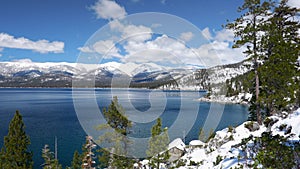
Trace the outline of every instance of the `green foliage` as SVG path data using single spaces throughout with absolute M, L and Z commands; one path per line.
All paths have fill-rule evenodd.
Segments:
M 252 168 L 256 168 L 261 165 L 265 168 L 287 168 L 287 169 L 291 168 L 296 167 L 296 163 L 299 158 L 299 151 L 296 147 L 298 146 L 299 142 L 289 142 L 285 137 L 277 135 L 273 136 L 271 132 L 265 132 L 259 137 L 255 137 L 251 136 L 242 140 L 242 142 L 236 146 L 241 146 L 243 151 L 241 158 L 243 158 L 246 166 Z M 250 163 L 246 162 L 248 161 L 253 161 Z M 240 165 L 240 167 L 244 167 L 244 165 Z M 296 154 L 298 150 L 298 155 Z
M 299 34 L 300 24 L 298 20 L 294 19 L 299 13 L 299 9 L 288 6 L 288 0 L 283 0 L 276 3 L 280 3 L 276 6 L 274 0 L 245 0 L 243 5 L 239 8 L 239 12 L 243 12 L 242 16 L 238 18 L 233 22 L 226 25 L 226 27 L 234 31 L 236 39 L 233 47 L 240 47 L 245 46 L 248 48 L 244 52 L 249 56 L 253 63 L 253 70 L 247 74 L 241 75 L 226 82 L 228 96 L 233 96 L 240 92 L 249 92 L 253 94 L 249 109 L 250 113 L 249 120 L 257 120 L 260 125 L 262 119 L 272 114 L 279 113 L 283 110 L 287 111 L 293 108 L 300 106 L 300 76 L 298 59 L 300 52 L 300 38 Z M 239 86 L 243 86 L 242 90 Z
M 3 148 L 1 148 L 0 155 L 0 167 L 1 169 L 4 168 L 3 164 L 4 166 L 5 155 L 4 157 L 4 152 Z
M 198 139 L 202 141 L 205 141 L 206 139 L 205 134 L 203 128 L 200 128 L 199 133 L 199 138 Z
M 260 146 L 258 152 L 258 153 L 255 159 L 260 163 L 266 168 L 287 168 L 285 169 L 293 168 L 295 165 L 293 150 L 291 147 L 286 145 L 287 139 L 279 135 L 273 136 L 269 133 L 263 133 L 261 138 L 258 138 L 254 141 Z
M 28 146 L 30 145 L 30 139 L 28 135 L 26 135 L 25 130 L 25 126 L 23 122 L 21 114 L 17 111 L 16 112 L 14 116 L 9 125 L 9 128 L 8 135 L 4 137 L 4 147 L 1 154 L 3 154 L 2 159 L 3 160 L 2 167 L 6 169 L 28 169 L 32 168 L 33 163 L 32 158 L 32 152 L 28 150 Z
M 258 69 L 259 69 L 259 60 L 264 53 L 262 51 L 263 45 L 263 41 L 262 36 L 259 34 L 264 31 L 264 26 L 266 22 L 268 17 L 271 15 L 270 10 L 273 5 L 273 1 L 271 0 L 266 1 L 254 0 L 245 0 L 242 6 L 238 8 L 238 12 L 244 13 L 233 22 L 226 25 L 226 27 L 233 30 L 236 38 L 235 42 L 233 46 L 235 48 L 239 48 L 246 45 L 247 49 L 243 52 L 252 59 L 255 76 L 254 85 L 255 83 L 255 93 L 253 93 L 256 98 L 255 102 L 253 103 L 255 107 L 255 111 L 258 123 L 261 124 L 262 122 L 260 110 L 260 102 L 259 95 L 260 91 L 259 84 L 260 81 Z
M 42 157 L 44 160 L 44 164 L 42 164 L 43 168 L 44 169 L 62 169 L 62 167 L 59 163 L 57 159 L 55 159 L 53 154 L 55 153 L 51 152 L 48 145 L 45 145 L 43 149 L 42 150 Z
M 101 168 L 107 168 L 109 166 L 110 152 L 109 152 L 105 149 L 103 148 L 98 149 L 97 152 L 101 155 L 98 155 L 98 160 L 99 164 L 98 167 Z
M 214 139 L 216 132 L 215 134 L 214 129 L 211 129 L 207 138 L 205 142 L 209 142 L 213 137 Z
M 268 117 L 266 118 L 265 118 L 264 122 L 263 122 L 266 127 L 270 127 L 273 126 L 277 121 L 278 123 L 278 119 L 273 119 Z
M 288 124 L 282 124 L 279 126 L 279 130 L 282 131 L 285 129 L 286 129 L 287 125 Z
M 73 155 L 73 158 L 71 164 L 71 169 L 81 169 L 82 162 L 82 158 L 78 151 L 76 150 Z
M 199 166 L 200 164 L 201 163 L 190 160 L 189 166 Z
M 146 152 L 146 153 L 150 158 L 150 166 L 154 168 L 158 168 L 159 169 L 160 163 L 166 162 L 169 158 L 169 154 L 167 150 L 169 142 L 169 138 L 167 129 L 165 128 L 163 131 L 162 126 L 162 122 L 160 118 L 158 118 L 156 124 L 153 125 L 151 131 L 151 137 L 149 141 L 148 148 L 148 149 Z
M 186 165 L 187 161 L 182 159 L 180 159 L 176 161 L 176 166 L 174 167 L 179 168 Z
M 218 165 L 223 159 L 223 157 L 219 155 L 216 157 L 216 161 L 214 162 L 213 163 L 214 166 Z
M 109 125 L 117 132 L 124 135 L 127 135 L 129 131 L 128 129 L 132 126 L 132 124 L 125 115 L 124 109 L 123 108 L 118 102 L 118 100 L 116 96 L 115 95 L 111 103 L 108 108 L 108 110 L 104 109 L 103 112 L 103 113 L 108 125 Z
M 298 73 L 299 76 L 299 66 L 297 62 L 300 52 L 299 44 L 300 40 L 298 30 L 300 29 L 300 25 L 299 21 L 293 19 L 297 14 L 300 10 L 296 8 L 289 7 L 287 4 L 288 0 L 282 0 L 278 6 L 274 10 L 273 15 L 265 26 L 266 31 L 264 37 L 265 41 L 264 43 L 264 47 L 267 52 L 265 55 L 264 62 L 263 66 L 259 69 L 261 76 L 261 98 L 263 98 L 262 102 L 264 103 L 264 109 L 271 114 L 277 113 L 283 110 L 287 110 L 287 106 L 295 102 L 295 91 L 299 90 L 299 83 L 296 79 Z
M 245 122 L 244 127 L 247 128 L 249 130 L 251 130 L 252 127 L 254 123 L 255 122 L 251 121 L 246 123 Z
M 106 147 L 105 150 L 100 150 L 101 154 L 98 160 L 100 160 L 104 163 L 100 164 L 103 168 L 107 166 L 111 168 L 131 168 L 134 162 L 132 158 L 128 157 L 128 148 L 129 144 L 131 144 L 127 137 L 125 137 L 129 134 L 132 124 L 125 115 L 124 109 L 118 102 L 117 97 L 114 97 L 112 101 L 107 110 L 105 108 L 103 111 L 104 116 L 108 124 L 103 124 L 97 127 L 98 130 L 106 131 L 101 137 L 100 135 L 98 142 L 102 143 L 105 145 L 109 145 L 109 147 Z
M 233 133 L 234 129 L 233 126 L 228 126 L 228 132 L 229 132 Z

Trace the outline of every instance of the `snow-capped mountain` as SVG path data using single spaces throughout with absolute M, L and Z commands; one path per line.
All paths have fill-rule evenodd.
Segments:
M 0 62 L 0 87 L 72 87 L 72 80 L 83 81 L 81 82 L 95 80 L 96 87 L 111 87 L 111 83 L 113 79 L 118 81 L 117 87 L 140 87 L 153 88 L 176 89 L 207 89 L 208 84 L 224 82 L 227 78 L 228 79 L 244 73 L 249 70 L 245 65 L 245 63 L 238 63 L 233 65 L 219 66 L 207 69 L 192 69 L 190 65 L 186 68 L 174 68 L 158 65 L 154 63 L 142 63 L 144 64 L 111 62 L 100 64 L 83 64 L 60 62 L 62 63 L 53 63 L 49 62 L 43 63 L 30 62 Z M 122 83 L 124 81 L 128 82 L 130 80 L 130 86 L 123 86 Z
M 176 88 L 188 90 L 203 90 L 201 89 L 207 90 L 210 86 L 214 86 L 225 83 L 226 81 L 227 80 L 243 74 L 249 71 L 250 71 L 251 63 L 247 61 L 237 63 L 219 66 L 211 67 L 213 68 L 203 69 L 198 69 L 194 70 L 186 69 L 184 70 L 184 74 L 180 73 L 173 76 L 177 80 L 175 81 L 177 82 L 167 86 L 162 86 L 162 88 L 169 88 L 171 89 Z

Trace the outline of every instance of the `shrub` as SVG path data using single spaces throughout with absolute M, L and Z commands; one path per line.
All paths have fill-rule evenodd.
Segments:
M 233 126 L 229 126 L 228 128 L 228 132 L 229 132 L 233 133 L 234 129 Z
M 223 157 L 219 155 L 216 157 L 216 161 L 212 163 L 214 164 L 214 166 L 218 165 L 223 159 Z
M 250 131 L 252 132 L 258 130 L 259 130 L 259 124 L 257 122 L 251 121 L 252 122 L 245 123 L 244 126 L 246 128 Z
M 282 131 L 285 129 L 286 129 L 287 125 L 288 124 L 282 124 L 279 126 L 279 130 Z
M 267 117 L 264 121 L 263 124 L 267 127 L 269 127 L 273 126 L 277 121 L 278 123 L 278 119 L 275 119 Z

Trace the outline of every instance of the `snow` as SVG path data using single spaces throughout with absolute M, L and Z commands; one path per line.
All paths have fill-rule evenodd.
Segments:
M 176 147 L 177 148 L 180 150 L 184 151 L 185 149 L 185 145 L 182 140 L 181 138 L 177 138 L 174 140 L 170 143 L 169 142 L 168 149 L 169 150 Z
M 207 143 L 203 143 L 202 141 L 198 140 L 194 140 L 189 143 L 190 147 L 186 148 L 186 153 L 179 159 L 185 162 L 185 166 L 177 167 L 183 169 L 205 169 L 209 168 L 216 169 L 227 169 L 236 167 L 240 164 L 251 163 L 251 161 L 245 161 L 238 157 L 244 153 L 240 145 L 242 139 L 247 138 L 251 135 L 255 137 L 261 137 L 262 133 L 268 131 L 267 127 L 261 125 L 259 129 L 252 132 L 245 128 L 245 124 L 250 122 L 245 122 L 238 126 L 231 131 L 227 128 L 216 132 L 216 136 Z M 272 134 L 274 135 L 279 134 L 283 136 L 293 136 L 288 138 L 289 140 L 294 141 L 299 141 L 300 129 L 300 108 L 292 113 L 287 115 L 285 118 L 276 116 L 272 116 L 267 118 L 274 119 L 279 119 L 271 128 Z M 181 148 L 185 147 L 181 139 L 178 138 L 170 143 L 169 147 L 177 147 Z M 291 134 L 285 134 L 285 131 L 280 131 L 278 127 L 282 125 L 285 124 L 292 127 Z M 197 166 L 193 166 L 189 165 L 191 161 L 198 164 Z M 221 157 L 220 163 L 216 163 L 217 157 Z M 140 162 L 147 166 L 148 162 L 146 163 L 144 161 Z M 196 145 L 204 145 L 198 148 Z M 249 146 L 254 143 L 248 142 Z
M 209 102 L 227 103 L 238 104 L 248 104 L 250 101 L 252 97 L 252 94 L 248 93 L 239 93 L 237 96 L 227 97 L 224 95 L 212 95 L 208 97 L 204 97 L 197 99 L 198 101 Z
M 234 168 L 239 163 L 243 163 L 243 161 L 239 160 L 238 161 L 238 157 L 241 153 L 241 147 L 235 147 L 243 140 L 241 139 L 247 138 L 251 135 L 256 137 L 260 137 L 263 132 L 267 131 L 267 128 L 263 125 L 261 125 L 259 130 L 251 132 L 246 128 L 245 129 L 244 125 L 249 122 L 246 122 L 235 128 L 233 132 L 228 132 L 228 128 L 216 132 L 214 139 L 207 143 L 209 148 L 191 148 L 187 151 L 188 153 L 183 156 L 182 159 L 190 160 L 196 162 L 202 162 L 202 165 L 193 167 L 189 166 L 189 168 Z M 273 135 L 279 134 L 285 137 L 284 131 L 279 131 L 279 126 L 283 124 L 287 124 L 287 125 L 292 127 L 291 133 L 295 136 L 288 139 L 295 141 L 299 141 L 300 129 L 300 107 L 298 110 L 291 114 L 286 118 L 282 118 L 275 116 L 269 118 L 279 118 L 280 120 L 273 125 L 271 130 L 273 131 Z M 216 160 L 217 156 L 221 156 L 223 160 L 216 166 L 213 164 Z M 197 144 L 197 140 L 193 140 L 191 144 Z M 226 139 L 231 135 L 232 135 L 233 140 Z M 213 143 L 220 143 L 221 141 L 222 145 L 218 145 Z M 180 167 L 183 168 L 188 168 L 186 167 Z M 212 149 L 213 151 L 208 150 Z
M 189 145 L 192 146 L 201 146 L 205 145 L 205 143 L 199 140 L 194 140 L 190 141 Z

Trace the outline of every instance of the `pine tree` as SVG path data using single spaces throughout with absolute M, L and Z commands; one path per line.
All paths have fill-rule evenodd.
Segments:
M 111 126 L 117 132 L 126 136 L 128 133 L 129 135 L 129 129 L 132 125 L 132 124 L 125 115 L 125 112 L 123 108 L 118 102 L 118 99 L 115 95 L 111 103 L 108 108 L 108 110 L 104 109 L 103 112 L 105 119 L 106 117 L 107 124 Z
M 103 151 L 101 157 L 98 158 L 105 161 L 108 161 L 108 166 L 111 168 L 132 168 L 134 160 L 130 157 L 128 157 L 128 149 L 130 142 L 127 137 L 130 131 L 132 124 L 128 119 L 125 114 L 123 107 L 118 103 L 117 97 L 114 97 L 112 101 L 107 110 L 105 108 L 103 111 L 104 116 L 108 124 L 103 124 L 98 126 L 98 130 L 109 130 L 99 137 L 99 142 L 104 144 L 107 143 L 111 146 L 105 149 L 108 151 Z M 113 131 L 110 130 L 111 127 Z
M 74 152 L 74 153 L 71 165 L 71 169 L 81 169 L 82 162 L 82 158 L 77 150 Z
M 98 157 L 98 161 L 99 163 L 98 168 L 107 168 L 109 166 L 110 156 L 110 152 L 109 152 L 105 149 L 103 148 L 98 149 L 97 151 L 100 155 Z
M 91 136 L 86 136 L 86 142 L 84 146 L 83 145 L 83 149 L 82 156 L 83 154 L 82 161 L 82 169 L 95 169 L 96 163 L 94 160 L 95 159 L 95 155 L 93 151 L 95 149 L 96 145 L 93 141 Z
M 226 27 L 233 30 L 236 38 L 238 38 L 233 46 L 235 48 L 239 48 L 246 45 L 248 49 L 244 52 L 247 56 L 252 58 L 254 73 L 255 71 L 255 93 L 256 101 L 255 105 L 256 107 L 255 109 L 258 123 L 262 125 L 262 119 L 260 109 L 260 101 L 259 96 L 260 92 L 259 75 L 258 68 L 259 70 L 259 61 L 263 53 L 261 53 L 262 43 L 261 45 L 262 39 L 261 34 L 264 29 L 264 25 L 266 21 L 266 18 L 270 16 L 269 11 L 273 4 L 272 0 L 267 1 L 255 0 L 244 0 L 244 4 L 240 7 L 239 6 L 238 12 L 245 12 L 232 23 L 227 23 Z
M 50 149 L 48 145 L 46 144 L 42 150 L 42 157 L 44 160 L 44 164 L 42 164 L 43 168 L 44 169 L 62 169 L 62 167 L 59 163 L 57 159 L 54 158 L 54 153 L 50 151 Z
M 156 124 L 152 126 L 151 133 L 151 137 L 149 141 L 148 148 L 148 149 L 146 152 L 146 153 L 150 158 L 150 165 L 151 167 L 159 169 L 161 163 L 166 162 L 169 158 L 169 154 L 167 148 L 168 148 L 169 140 L 168 132 L 166 128 L 163 131 L 162 126 L 162 122 L 160 118 L 158 118 Z
M 0 169 L 3 169 L 4 168 L 3 164 L 4 166 L 4 160 L 5 160 L 4 156 L 4 152 L 3 148 L 1 148 L 0 155 Z
M 286 109 L 288 105 L 296 101 L 296 97 L 295 92 L 299 86 L 299 82 L 297 82 L 297 75 L 299 66 L 297 62 L 300 52 L 300 40 L 298 31 L 300 27 L 299 21 L 293 19 L 299 11 L 299 9 L 290 7 L 287 4 L 288 0 L 282 0 L 278 6 L 274 10 L 272 17 L 268 20 L 268 24 L 265 25 L 266 29 L 264 37 L 266 42 L 264 43 L 265 47 L 266 54 L 263 65 L 260 70 L 262 78 L 261 77 L 262 89 L 262 93 L 261 97 L 264 99 L 265 109 L 266 112 L 270 112 L 272 114 Z
M 4 157 L 4 162 L 2 167 L 6 169 L 28 169 L 32 168 L 33 163 L 32 158 L 32 152 L 27 148 L 30 144 L 30 139 L 28 135 L 26 135 L 25 130 L 25 126 L 23 122 L 21 114 L 17 110 L 14 116 L 9 125 L 9 128 L 8 135 L 4 137 L 4 148 L 2 152 L 3 152 Z

